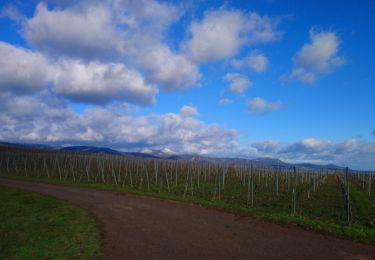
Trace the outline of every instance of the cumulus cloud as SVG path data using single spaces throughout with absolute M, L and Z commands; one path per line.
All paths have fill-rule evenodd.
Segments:
M 193 118 L 195 114 L 194 108 L 185 106 L 180 113 L 152 114 L 141 116 L 137 116 L 132 113 L 119 113 L 113 108 L 90 108 L 79 114 L 73 111 L 67 106 L 61 103 L 48 103 L 28 97 L 24 98 L 5 99 L 0 104 L 0 108 L 7 109 L 8 113 L 0 113 L 0 139 L 7 140 L 62 144 L 81 144 L 106 145 L 119 148 L 133 150 L 141 150 L 145 148 L 157 149 L 167 148 L 180 153 L 215 154 L 228 153 L 238 148 L 237 138 L 237 130 L 224 128 L 214 125 L 208 125 Z M 26 112 L 24 108 L 25 104 L 29 104 Z
M 245 64 L 245 60 L 243 59 L 232 59 L 230 62 L 231 66 L 237 69 L 239 69 L 243 68 Z
M 13 4 L 7 4 L 9 5 L 5 5 L 3 9 L 0 9 L 0 18 L 7 18 L 12 20 L 20 24 L 24 23 L 27 19 L 25 15 L 20 12 Z
M 180 110 L 180 112 L 181 116 L 185 117 L 189 117 L 193 116 L 198 115 L 198 111 L 196 107 L 184 105 Z
M 125 42 L 121 36 L 122 32 L 118 30 L 112 21 L 111 12 L 103 5 L 96 4 L 86 5 L 82 8 L 75 6 L 71 8 L 49 10 L 44 3 L 38 3 L 34 16 L 28 20 L 24 27 L 24 34 L 27 40 L 35 47 L 53 54 L 57 53 L 75 57 L 92 58 L 97 56 L 124 53 L 125 49 Z
M 267 57 L 258 51 L 255 51 L 251 52 L 248 58 L 248 60 L 250 68 L 257 72 L 263 72 L 267 70 L 268 66 L 268 61 Z
M 188 59 L 185 55 L 172 52 L 167 46 L 158 42 L 153 39 L 146 36 L 137 36 L 135 41 L 139 43 L 134 45 L 135 48 L 133 48 L 130 55 L 133 57 L 133 62 L 146 71 L 151 81 L 159 84 L 161 88 L 167 91 L 176 91 L 196 86 L 201 76 L 196 65 Z
M 122 0 L 106 0 L 109 2 L 117 23 L 126 25 L 130 29 L 134 31 L 142 30 L 152 34 L 156 37 L 160 37 L 162 34 L 170 25 L 179 20 L 184 11 L 183 5 L 175 5 L 171 3 L 152 0 L 140 0 L 136 1 Z
M 239 94 L 243 94 L 248 88 L 252 86 L 253 83 L 244 76 L 240 74 L 236 73 L 227 73 L 224 78 L 226 81 L 230 82 L 229 89 L 232 93 Z
M 139 1 L 113 0 L 106 1 L 56 1 L 54 5 L 38 4 L 34 14 L 31 18 L 22 20 L 22 34 L 35 50 L 33 51 L 20 48 L 4 43 L 0 47 L 4 58 L 0 62 L 4 63 L 0 70 L 4 75 L 0 80 L 0 86 L 15 91 L 34 92 L 49 88 L 57 95 L 76 101 L 97 104 L 105 104 L 118 101 L 123 101 L 139 105 L 149 105 L 154 103 L 159 88 L 168 91 L 175 91 L 196 86 L 201 76 L 196 65 L 191 62 L 185 55 L 171 50 L 163 41 L 164 30 L 179 18 L 182 12 L 180 7 L 172 4 L 149 0 Z
M 338 36 L 332 32 L 315 32 L 314 30 L 310 30 L 310 35 L 311 43 L 305 44 L 294 58 L 293 60 L 296 65 L 317 71 L 322 72 L 326 72 L 330 71 L 336 67 L 343 65 L 345 61 L 344 58 L 338 55 L 340 43 Z
M 291 153 L 303 151 L 305 155 L 306 154 L 322 153 L 322 152 L 326 151 L 328 152 L 333 145 L 333 143 L 327 140 L 320 139 L 314 138 L 308 138 L 300 141 L 289 146 L 282 150 L 281 149 L 281 153 Z
M 87 64 L 76 60 L 64 60 L 56 66 L 53 80 L 55 93 L 62 96 L 78 101 L 92 103 L 106 103 L 117 100 L 124 100 L 133 103 L 143 105 L 154 104 L 157 91 L 155 86 L 146 83 L 140 74 L 135 70 L 127 68 L 125 65 L 116 63 L 106 63 L 91 62 Z
M 291 143 L 274 142 L 270 140 L 253 143 L 249 149 L 241 148 L 237 140 L 238 134 L 236 130 L 205 123 L 194 118 L 195 113 L 182 113 L 183 108 L 179 113 L 152 114 L 137 116 L 133 112 L 112 106 L 106 107 L 94 107 L 86 110 L 82 113 L 75 112 L 65 103 L 50 96 L 26 97 L 28 96 L 16 97 L 8 93 L 0 93 L 0 109 L 8 113 L 0 113 L 0 140 L 23 142 L 33 142 L 55 144 L 81 144 L 100 145 L 129 150 L 160 149 L 164 148 L 172 150 L 178 153 L 192 153 L 214 155 L 243 154 L 259 157 L 276 157 L 288 162 L 307 162 L 324 164 L 335 163 L 344 166 L 349 165 L 354 168 L 361 169 L 369 169 L 374 167 L 373 160 L 375 153 L 375 143 L 358 139 L 348 139 L 338 143 L 328 140 L 316 138 L 309 138 Z
M 265 72 L 268 68 L 268 64 L 269 62 L 267 57 L 259 51 L 257 50 L 253 50 L 249 55 L 242 59 L 232 59 L 231 64 L 234 68 L 239 69 L 243 68 L 248 67 L 256 72 L 260 73 L 261 72 Z
M 339 55 L 340 41 L 339 37 L 333 32 L 316 32 L 313 28 L 310 32 L 310 36 L 311 42 L 302 46 L 300 50 L 293 59 L 294 67 L 290 75 L 284 75 L 283 79 L 298 80 L 311 84 L 315 83 L 319 75 L 332 72 L 337 68 L 345 64 L 345 60 L 344 57 Z
M 232 103 L 233 101 L 231 99 L 225 98 L 223 98 L 219 100 L 218 103 L 218 104 L 223 105 L 228 105 Z
M 293 69 L 290 75 L 286 76 L 285 75 L 281 78 L 284 80 L 294 80 L 296 79 L 304 82 L 310 84 L 314 84 L 317 80 L 317 74 L 313 72 L 309 71 L 303 68 L 293 68 Z
M 281 107 L 281 102 L 277 101 L 275 102 L 271 102 L 267 101 L 262 98 L 258 97 L 257 97 L 248 101 L 248 110 L 252 113 L 264 113 L 273 112 L 279 110 Z
M 361 140 L 359 139 L 348 139 L 341 142 L 334 142 L 329 140 L 316 138 L 307 138 L 296 142 L 288 143 L 275 142 L 270 140 L 266 141 L 253 143 L 251 146 L 256 149 L 256 155 L 260 157 L 276 157 L 288 162 L 297 163 L 308 162 L 312 163 L 325 164 L 334 163 L 343 166 L 349 166 L 349 165 L 355 169 L 370 169 L 374 167 L 373 160 L 375 153 L 375 143 Z
M 77 101 L 91 103 L 109 103 L 113 101 L 126 101 L 130 103 L 141 105 L 149 105 L 155 103 L 155 97 L 158 92 L 157 88 L 152 84 L 148 84 L 136 70 L 127 68 L 126 66 L 120 63 L 109 63 L 91 62 L 87 63 L 80 61 L 66 58 L 57 60 L 47 58 L 42 54 L 38 52 L 16 47 L 6 43 L 0 42 L 0 53 L 2 57 L 0 61 L 0 88 L 4 91 L 10 92 L 16 94 L 27 94 L 40 92 L 46 89 L 50 89 L 58 96 L 62 96 Z
M 206 12 L 202 20 L 193 22 L 190 27 L 190 34 L 191 38 L 186 42 L 187 51 L 193 60 L 201 63 L 228 58 L 233 56 L 246 44 L 263 43 L 273 41 L 279 38 L 280 34 L 277 30 L 278 23 L 276 19 L 272 19 L 268 17 L 262 16 L 254 12 L 245 13 L 239 10 L 228 10 L 222 8 Z
M 86 62 L 94 61 L 123 63 L 144 73 L 148 81 L 159 86 L 165 91 L 175 91 L 196 86 L 201 76 L 197 66 L 180 51 L 171 49 L 165 42 L 165 33 L 170 26 L 180 18 L 183 13 L 183 8 L 179 5 L 151 0 L 134 1 L 120 0 L 109 0 L 105 1 L 65 1 L 62 5 L 58 0 L 50 9 L 43 3 L 38 4 L 34 15 L 23 23 L 23 34 L 29 43 L 36 49 L 51 56 L 59 58 L 65 56 L 75 59 L 82 59 Z
M 30 93 L 38 91 L 44 88 L 48 82 L 49 78 L 49 68 L 47 60 L 43 55 L 23 48 L 18 48 L 4 42 L 0 42 L 0 88 L 3 91 L 10 91 L 16 93 Z
M 265 141 L 261 141 L 253 143 L 252 146 L 253 147 L 257 149 L 257 151 L 263 154 L 271 154 L 275 152 L 276 152 L 279 147 L 279 143 L 272 141 L 269 140 Z

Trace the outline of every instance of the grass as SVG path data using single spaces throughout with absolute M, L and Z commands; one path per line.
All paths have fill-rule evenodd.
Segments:
M 30 192 L 26 192 L 10 188 L 0 187 L 0 259 L 99 259 L 104 257 L 101 244 L 100 234 L 95 219 L 84 210 L 65 202 L 49 197 Z
M 342 225 L 346 225 L 346 212 L 342 192 L 338 182 L 335 176 L 328 176 L 324 185 L 319 188 L 318 192 L 312 193 L 310 199 L 306 200 L 306 198 L 300 203 L 300 207 L 301 213 L 305 216 L 330 223 L 333 223 Z
M 355 185 L 351 185 L 350 188 L 350 193 L 352 205 L 353 221 L 354 225 L 359 225 L 367 228 L 374 229 L 375 227 L 375 204 L 367 194 L 366 192 L 361 190 Z
M 18 176 L 11 176 L 7 175 L 8 178 L 70 186 L 91 188 L 116 192 L 126 192 L 144 196 L 154 197 L 188 203 L 192 203 L 219 210 L 230 212 L 244 216 L 250 216 L 257 219 L 264 220 L 281 224 L 301 227 L 301 228 L 314 231 L 319 233 L 332 235 L 366 243 L 375 244 L 375 228 L 364 225 L 363 222 L 359 222 L 354 225 L 349 226 L 344 223 L 341 215 L 343 208 L 343 199 L 339 190 L 334 175 L 327 179 L 326 183 L 319 188 L 319 191 L 313 194 L 310 199 L 299 203 L 299 207 L 296 215 L 292 216 L 284 210 L 278 210 L 285 208 L 290 201 L 290 197 L 284 195 L 280 197 L 276 205 L 270 205 L 266 208 L 253 207 L 247 207 L 242 204 L 214 199 L 205 199 L 188 196 L 184 197 L 166 192 L 144 191 L 127 187 L 96 183 L 77 183 L 68 180 L 64 181 L 53 179 Z M 363 210 L 356 211 L 356 214 L 365 215 L 369 213 Z M 357 201 L 354 196 L 353 204 L 357 205 Z M 280 208 L 280 203 L 286 204 Z

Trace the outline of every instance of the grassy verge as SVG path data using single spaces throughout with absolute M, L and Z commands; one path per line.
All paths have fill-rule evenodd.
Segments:
M 313 214 L 307 214 L 303 215 L 299 214 L 292 216 L 288 213 L 276 211 L 264 210 L 257 208 L 246 207 L 238 204 L 225 202 L 218 200 L 207 200 L 194 197 L 182 197 L 167 193 L 149 192 L 130 188 L 104 184 L 84 183 L 75 183 L 71 181 L 62 181 L 53 179 L 41 178 L 34 178 L 18 176 L 9 176 L 4 177 L 15 179 L 69 186 L 92 188 L 117 192 L 126 192 L 144 196 L 148 196 L 153 197 L 201 205 L 207 207 L 230 212 L 244 216 L 250 216 L 257 219 L 293 226 L 297 226 L 302 228 L 324 234 L 328 234 L 361 242 L 375 244 L 375 228 L 369 228 L 360 224 L 351 226 L 335 223 L 330 221 L 326 221 L 324 217 L 319 217 Z M 324 207 L 325 215 L 329 210 L 329 206 L 325 206 L 326 201 L 324 196 L 321 198 L 315 198 L 315 202 L 312 202 L 313 205 L 306 209 L 312 212 L 317 208 Z M 337 196 L 334 200 L 338 199 Z
M 86 211 L 70 204 L 53 198 L 33 193 L 2 187 L 0 185 L 0 259 L 98 259 L 103 258 L 103 253 L 101 247 L 100 236 L 96 222 Z

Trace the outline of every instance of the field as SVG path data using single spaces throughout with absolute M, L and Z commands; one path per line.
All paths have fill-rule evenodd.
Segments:
M 42 196 L 34 193 L 26 192 L 8 188 L 0 187 L 0 259 L 88 259 L 99 258 L 103 256 L 101 245 L 100 237 L 97 226 L 96 221 L 83 210 L 77 207 L 50 197 Z
M 361 173 L 348 170 L 317 170 L 293 168 L 270 168 L 248 164 L 238 165 L 221 164 L 198 161 L 155 160 L 120 156 L 99 155 L 51 151 L 14 149 L 7 148 L 0 151 L 0 175 L 7 177 L 98 188 L 136 193 L 145 195 L 197 203 L 210 207 L 219 208 L 262 219 L 284 223 L 293 224 L 323 232 L 369 242 L 375 242 L 375 178 L 373 173 Z

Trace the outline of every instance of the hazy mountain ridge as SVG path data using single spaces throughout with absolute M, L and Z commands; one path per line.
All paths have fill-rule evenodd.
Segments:
M 338 166 L 333 164 L 321 165 L 309 163 L 296 163 L 298 164 L 287 163 L 277 158 L 268 158 L 270 157 L 252 159 L 240 158 L 213 157 L 190 154 L 176 154 L 166 149 L 156 150 L 147 150 L 147 152 L 124 152 L 106 147 L 86 146 L 74 146 L 56 147 L 40 144 L 28 144 L 20 143 L 0 142 L 0 146 L 18 148 L 28 148 L 50 150 L 58 150 L 68 152 L 100 154 L 115 155 L 120 156 L 122 155 L 137 158 L 162 159 L 171 160 L 182 160 L 199 162 L 228 164 L 233 165 L 248 165 L 252 164 L 256 167 L 261 166 L 266 166 L 276 168 L 289 168 L 295 166 L 300 168 L 317 169 L 326 169 L 331 170 L 342 169 L 345 167 Z

